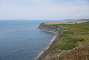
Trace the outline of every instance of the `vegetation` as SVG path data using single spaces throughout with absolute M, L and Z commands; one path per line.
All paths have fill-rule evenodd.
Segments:
M 89 44 L 89 22 L 84 22 L 86 23 L 72 24 L 48 24 L 51 26 L 60 26 L 64 28 L 63 33 L 63 35 L 60 39 L 59 37 L 59 41 L 58 39 L 56 43 L 53 44 L 55 45 L 53 45 L 49 48 L 50 52 L 52 51 L 56 51 L 57 49 L 57 51 L 61 49 L 62 50 L 68 50 L 72 49 L 77 46 L 85 45 Z M 51 49 L 51 50 L 50 51 L 50 49 Z

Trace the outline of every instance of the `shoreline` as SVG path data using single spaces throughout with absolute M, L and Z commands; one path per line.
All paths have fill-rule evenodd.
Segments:
M 70 46 L 67 45 L 68 44 L 68 42 L 71 43 L 71 41 L 69 39 L 72 36 L 73 32 L 78 32 L 79 36 L 81 36 L 81 37 L 84 36 L 88 38 L 86 35 L 88 35 L 86 34 L 86 35 L 83 35 L 81 36 L 82 33 L 78 31 L 76 31 L 77 29 L 83 29 L 83 28 L 81 28 L 81 24 L 76 24 L 72 26 L 71 29 L 73 29 L 76 28 L 76 30 L 73 31 L 66 29 L 62 31 L 61 27 L 60 30 L 56 30 L 56 34 L 53 37 L 49 43 L 47 48 L 43 49 L 43 51 L 40 52 L 40 54 L 38 55 L 36 60 L 51 60 L 52 59 L 52 60 L 56 60 L 57 59 L 58 60 L 61 57 L 62 58 L 61 56 L 63 56 L 63 55 L 60 56 L 60 54 L 57 53 L 57 54 L 54 51 L 50 51 L 51 50 L 51 48 L 54 50 L 54 47 L 52 48 L 53 45 L 55 45 L 56 42 L 61 42 L 59 41 L 60 39 L 63 36 L 63 34 L 65 34 L 69 36 L 67 38 L 65 38 L 65 40 L 63 42 L 65 43 L 65 46 L 64 47 L 62 47 L 65 51 L 66 49 L 65 46 L 67 46 L 68 50 L 71 50 L 72 48 L 76 47 L 75 44 L 76 43 L 80 41 L 81 42 L 79 39 L 81 39 L 81 38 L 78 39 L 79 41 L 75 42 L 74 38 L 77 38 L 75 37 L 76 35 L 73 36 L 74 38 L 71 38 L 71 40 L 73 40 L 73 44 L 70 44 Z M 55 31 L 53 32 L 51 29 L 49 30 L 50 27 L 46 25 L 46 27 L 44 25 L 40 27 L 42 28 L 42 30 L 47 32 L 51 32 L 54 33 Z M 83 27 L 89 25 L 89 22 L 86 22 L 85 24 L 82 24 L 82 25 L 84 25 Z M 82 30 L 84 33 L 87 33 L 86 30 Z M 63 58 L 66 57 L 67 59 L 69 59 L 67 56 L 65 56 Z M 66 39 L 68 40 L 68 42 L 65 42 Z M 76 25 L 78 26 L 80 26 L 76 28 Z M 54 55 L 51 55 L 52 52 Z M 70 26 L 67 26 L 67 27 L 70 27 Z M 68 35 L 68 34 L 71 34 L 71 35 Z M 75 56 L 75 53 L 74 53 L 74 56 Z M 83 44 L 81 43 L 80 45 Z M 65 27 L 64 25 L 63 27 Z M 85 37 L 84 39 L 86 39 Z M 65 60 L 64 58 L 63 60 Z M 59 47 L 58 45 L 57 46 Z M 87 27 L 87 28 L 89 28 Z M 70 33 L 70 32 L 72 32 Z M 69 54 L 71 54 L 69 53 Z M 40 29 L 41 30 L 41 29 Z M 56 37 L 55 37 L 56 36 Z M 65 36 L 64 36 L 65 37 Z M 60 49 L 60 48 L 59 48 Z M 79 52 L 79 51 L 78 51 Z M 65 53 L 65 52 L 64 52 Z M 56 56 L 55 56 L 56 55 Z M 59 56 L 60 56 L 60 57 Z M 57 58 L 58 57 L 58 58 Z M 77 58 L 76 58 L 77 59 Z
M 44 30 L 45 29 L 41 29 L 41 31 L 49 32 L 54 34 L 54 35 L 46 48 L 45 48 L 38 54 L 36 58 L 33 59 L 38 60 L 39 60 L 40 57 L 45 54 L 45 53 L 50 47 L 56 39 L 58 35 L 57 32 Z

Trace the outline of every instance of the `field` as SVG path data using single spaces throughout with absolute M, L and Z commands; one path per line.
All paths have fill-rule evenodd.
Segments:
M 87 45 L 89 44 L 89 22 L 85 22 L 87 23 L 72 24 L 49 24 L 49 26 L 60 26 L 64 28 L 65 29 L 61 32 L 63 32 L 63 36 L 60 38 L 59 39 L 55 44 L 54 42 L 54 46 L 53 44 L 50 48 L 49 47 L 50 51 L 55 52 L 62 50 L 69 50 L 74 48 L 78 46 Z

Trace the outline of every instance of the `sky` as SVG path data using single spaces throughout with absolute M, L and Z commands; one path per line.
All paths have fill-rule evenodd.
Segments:
M 89 0 L 0 0 L 0 20 L 11 20 L 20 19 L 18 20 L 25 19 L 29 20 L 32 19 L 30 20 L 38 19 L 43 20 L 54 19 L 58 20 L 59 19 L 76 19 L 85 18 L 89 18 Z

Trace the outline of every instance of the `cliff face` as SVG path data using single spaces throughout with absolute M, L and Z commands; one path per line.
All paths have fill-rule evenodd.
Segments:
M 60 30 L 60 27 L 58 26 L 50 26 L 49 24 L 41 23 L 39 27 L 39 29 L 47 31 L 51 31 L 55 32 Z
M 55 44 L 56 43 L 57 43 L 62 36 L 62 32 L 58 31 L 57 31 L 55 40 L 54 40 L 47 50 L 45 51 L 44 52 L 37 60 L 54 60 L 54 57 L 55 59 L 57 55 L 60 55 L 58 54 L 62 51 L 61 50 L 55 51 L 56 49 L 53 50 L 52 48 Z
M 48 29 L 48 25 L 44 24 L 46 23 L 41 23 L 39 27 L 39 29 Z
M 89 46 L 85 46 L 81 47 L 77 47 L 71 50 L 67 51 L 63 51 L 60 53 L 58 53 L 50 55 L 46 55 L 45 58 L 41 59 L 42 60 L 89 60 Z
M 89 30 L 89 22 L 87 22 L 85 23 L 73 24 L 69 25 L 71 24 L 67 24 L 55 25 L 58 26 L 63 26 L 64 28 L 64 30 L 62 30 L 64 31 L 60 30 L 57 31 L 58 34 L 55 40 L 51 46 L 42 54 L 38 60 L 89 60 L 89 46 L 86 45 L 89 45 L 89 32 L 88 34 Z M 43 29 L 48 30 L 50 29 L 51 31 L 52 29 L 51 30 L 52 26 L 54 30 L 55 28 L 57 30 L 56 28 L 58 27 L 54 28 L 54 27 L 55 26 L 45 24 L 41 24 L 39 28 L 45 30 Z M 64 33 L 60 33 L 61 31 Z M 76 48 L 77 47 L 79 48 Z
M 47 24 L 43 23 L 41 23 L 39 27 L 39 29 L 43 30 L 44 31 L 49 31 L 56 32 L 56 38 L 55 39 L 46 51 L 44 51 L 44 52 L 40 57 L 39 56 L 37 60 L 46 60 L 51 59 L 51 56 L 53 56 L 57 53 L 54 52 L 54 54 L 51 50 L 51 47 L 57 42 L 62 35 L 62 32 L 58 29 L 62 29 L 59 27 L 55 26 L 51 26 Z

